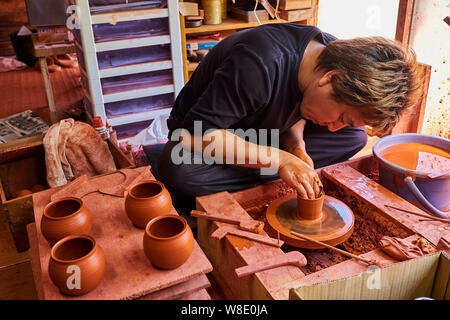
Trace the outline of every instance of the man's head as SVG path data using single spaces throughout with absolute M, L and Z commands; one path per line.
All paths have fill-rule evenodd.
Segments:
M 376 133 L 383 134 L 389 131 L 398 121 L 400 116 L 410 107 L 419 102 L 421 93 L 420 76 L 414 52 L 410 49 L 405 50 L 394 42 L 380 37 L 372 37 L 347 40 L 337 40 L 330 43 L 325 47 L 318 57 L 315 69 L 320 75 L 316 80 L 304 93 L 301 109 L 303 117 L 318 124 L 327 125 L 330 131 L 336 131 L 348 125 L 356 126 L 371 125 Z

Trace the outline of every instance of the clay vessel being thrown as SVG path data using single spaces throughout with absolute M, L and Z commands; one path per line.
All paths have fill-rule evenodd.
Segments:
M 74 234 L 90 234 L 92 227 L 92 215 L 88 208 L 86 207 L 81 199 L 73 197 L 68 197 L 59 199 L 48 204 L 44 209 L 44 210 L 41 222 L 41 231 L 43 235 L 52 246 L 58 241 L 66 236 Z
M 103 278 L 106 267 L 106 262 L 104 253 L 102 249 L 90 235 L 70 235 L 58 241 L 52 249 L 48 267 L 49 276 L 52 281 L 61 292 L 68 295 L 75 296 L 83 295 L 93 290 L 99 285 Z
M 134 186 L 129 190 L 125 200 L 125 210 L 128 217 L 136 227 L 145 228 L 149 221 L 158 216 L 170 214 L 172 207 L 172 200 L 168 191 L 161 182 L 154 180 L 148 180 Z
M 324 194 L 322 194 L 322 196 L 318 198 L 314 199 L 306 199 L 302 198 L 297 195 L 297 206 L 298 204 L 297 210 L 298 208 L 297 214 L 298 218 L 304 220 L 315 220 L 321 218 L 324 198 Z
M 186 221 L 183 217 L 175 215 L 166 215 L 154 218 L 148 223 L 145 229 L 145 233 L 143 239 L 143 245 L 145 254 L 153 266 L 162 269 L 174 269 L 180 266 L 186 262 L 192 253 L 194 246 L 194 238 L 191 230 Z

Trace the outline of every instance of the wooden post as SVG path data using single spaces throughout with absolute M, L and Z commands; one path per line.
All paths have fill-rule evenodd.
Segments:
M 412 19 L 414 8 L 415 0 L 399 0 L 399 7 L 398 11 L 397 20 L 396 34 L 395 39 L 400 42 L 401 42 L 404 47 L 407 47 L 409 44 L 409 38 L 411 29 Z

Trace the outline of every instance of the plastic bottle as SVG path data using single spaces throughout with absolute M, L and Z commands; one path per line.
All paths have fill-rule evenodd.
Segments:
M 100 116 L 96 116 L 93 120 L 93 126 L 98 133 L 99 133 L 103 140 L 107 140 L 110 136 L 109 131 L 103 123 L 103 122 Z

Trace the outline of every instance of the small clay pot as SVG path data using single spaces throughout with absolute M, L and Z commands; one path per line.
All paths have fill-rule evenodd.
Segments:
M 136 227 L 145 228 L 148 222 L 154 218 L 161 215 L 166 215 L 170 213 L 172 208 L 172 200 L 168 191 L 161 182 L 154 180 L 148 180 L 134 186 L 129 190 L 125 200 L 125 210 L 128 217 Z
M 298 210 L 297 213 L 299 219 L 308 220 L 315 220 L 321 218 L 324 198 L 324 194 L 322 194 L 322 196 L 318 198 L 314 199 L 305 199 L 298 196 L 297 197 Z
M 153 266 L 162 269 L 174 269 L 186 262 L 192 253 L 194 246 L 194 238 L 191 230 L 186 221 L 183 217 L 175 215 L 167 215 L 154 218 L 148 223 L 145 229 L 145 233 L 143 239 L 143 245 L 145 254 Z
M 93 290 L 99 285 L 103 278 L 106 267 L 106 262 L 104 253 L 102 249 L 90 235 L 70 235 L 58 241 L 52 249 L 48 267 L 49 276 L 52 281 L 61 292 L 68 295 L 75 296 L 83 295 Z
M 72 197 L 67 197 L 51 202 L 45 207 L 41 221 L 41 231 L 43 235 L 52 246 L 58 241 L 66 236 L 74 234 L 90 234 L 92 227 L 92 218 L 91 213 L 87 207 L 83 203 L 81 199 Z

